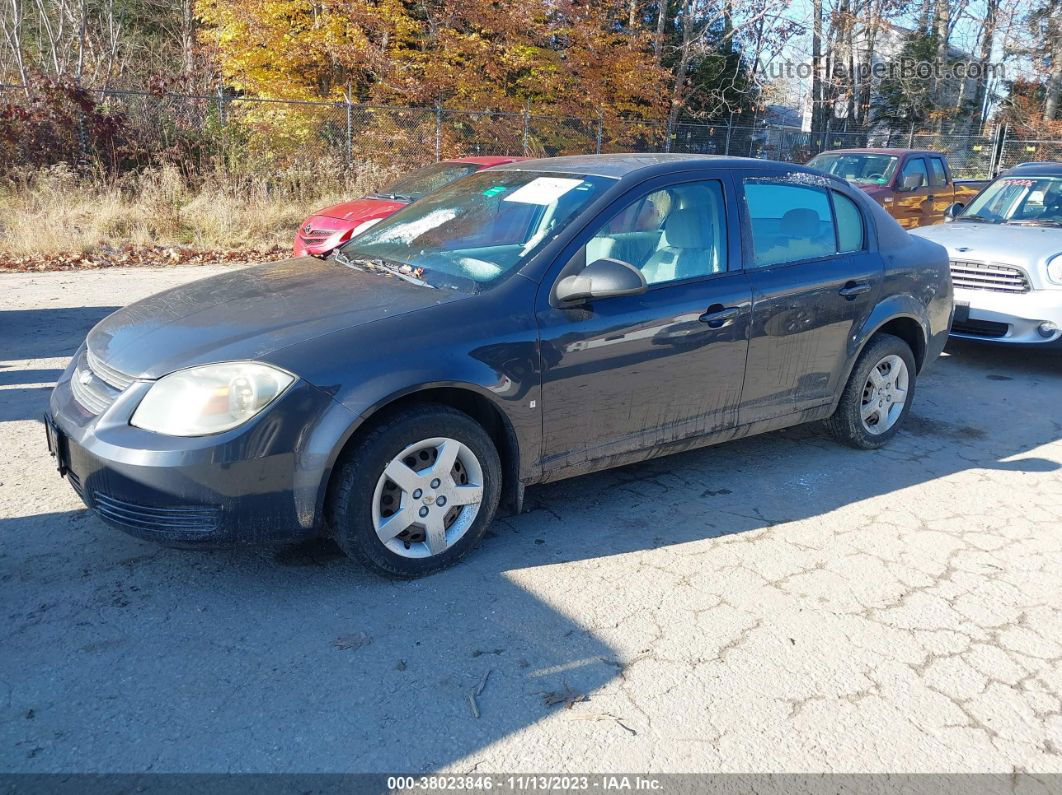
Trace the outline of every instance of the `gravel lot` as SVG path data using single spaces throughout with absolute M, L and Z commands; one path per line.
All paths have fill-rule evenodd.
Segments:
M 497 522 L 483 547 L 467 562 L 430 580 L 396 584 L 367 575 L 323 542 L 293 548 L 202 553 L 163 549 L 111 530 L 86 512 L 49 461 L 39 420 L 51 385 L 90 326 L 120 304 L 216 271 L 205 267 L 0 276 L 0 769 L 7 771 L 367 771 L 448 769 L 458 771 L 1062 771 L 1062 359 L 953 345 L 923 382 L 907 429 L 887 450 L 866 453 L 840 448 L 814 428 L 796 429 L 529 490 L 527 514 Z M 479 687 L 477 719 L 468 696 Z M 548 695 L 577 702 L 548 706 Z

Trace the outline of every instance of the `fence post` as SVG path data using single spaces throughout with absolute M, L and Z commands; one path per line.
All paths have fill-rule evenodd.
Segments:
M 350 83 L 348 83 L 345 90 L 346 133 L 346 159 L 347 167 L 351 168 L 353 164 L 353 132 L 352 128 L 353 124 L 352 115 L 352 96 Z
M 441 145 L 442 123 L 442 110 L 440 105 L 436 103 L 435 110 L 435 152 L 436 162 L 441 161 Z
M 596 134 L 596 144 L 595 153 L 600 155 L 602 151 L 603 133 L 603 112 L 599 110 L 598 115 Z
M 673 115 L 669 113 L 665 133 L 665 144 L 664 149 L 665 153 L 669 153 L 671 149 L 671 141 L 673 130 Z
M 908 139 L 908 144 L 907 148 L 912 149 L 914 148 L 913 143 L 914 136 L 915 134 L 913 121 L 910 127 Z
M 226 125 L 225 112 L 225 100 L 223 87 L 220 84 L 217 88 L 217 97 L 219 117 L 219 123 L 222 128 Z
M 994 132 L 992 144 L 992 151 L 990 161 L 988 179 L 994 179 L 1002 161 L 1002 156 L 1008 130 L 1006 122 L 997 126 Z
M 529 107 L 530 103 L 529 100 L 525 102 L 525 107 L 523 113 L 522 151 L 523 156 L 527 157 L 529 153 L 529 128 L 530 116 Z
M 729 155 L 730 143 L 732 131 L 732 115 L 728 123 L 727 132 L 725 140 L 725 144 L 724 155 Z

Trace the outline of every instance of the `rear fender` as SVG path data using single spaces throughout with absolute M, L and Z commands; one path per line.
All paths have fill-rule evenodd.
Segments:
M 925 353 L 919 365 L 919 372 L 923 371 L 931 356 L 939 355 L 939 350 L 934 353 L 930 344 L 930 336 L 925 318 L 925 306 L 909 295 L 892 295 L 882 299 L 868 316 L 862 327 L 850 337 L 845 365 L 844 378 L 839 382 L 846 386 L 857 361 L 868 342 L 889 322 L 901 318 L 909 319 L 915 322 L 921 331 L 921 344 Z M 834 398 L 832 405 L 835 408 L 841 397 L 839 392 Z

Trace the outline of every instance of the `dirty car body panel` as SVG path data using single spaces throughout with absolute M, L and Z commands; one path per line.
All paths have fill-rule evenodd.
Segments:
M 541 194 L 578 183 L 595 186 L 577 213 L 540 240 L 518 265 L 471 290 L 429 285 L 418 269 L 404 275 L 335 260 L 296 259 L 228 273 L 168 291 L 119 310 L 94 328 L 53 391 L 48 419 L 57 432 L 60 463 L 88 506 L 121 530 L 174 545 L 208 546 L 295 539 L 327 532 L 324 511 L 332 472 L 340 455 L 380 418 L 414 401 L 440 401 L 468 410 L 489 426 L 504 460 L 505 492 L 517 508 L 522 487 L 829 416 L 861 350 L 881 328 L 905 332 L 923 368 L 943 349 L 952 309 L 945 250 L 905 233 L 881 208 L 846 182 L 799 166 L 738 158 L 668 155 L 605 155 L 516 162 L 478 175 L 489 197 L 508 181 L 530 180 Z M 168 436 L 130 423 L 139 405 L 158 380 L 190 368 L 250 360 L 291 375 L 293 383 L 255 416 L 228 430 L 198 436 Z M 745 191 L 750 179 L 836 192 L 856 208 L 865 232 L 856 250 L 768 266 L 757 265 Z M 556 284 L 603 245 L 650 249 L 648 291 L 571 306 L 557 300 Z M 684 257 L 711 245 L 713 263 L 706 273 L 683 275 Z

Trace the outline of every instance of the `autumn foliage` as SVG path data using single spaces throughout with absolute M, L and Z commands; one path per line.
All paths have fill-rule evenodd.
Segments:
M 429 0 L 419 3 L 384 0 L 201 0 L 196 7 L 203 24 L 202 41 L 217 49 L 225 83 L 245 93 L 293 99 L 344 99 L 348 94 L 353 101 L 393 105 L 522 111 L 530 105 L 534 112 L 588 117 L 599 113 L 658 119 L 664 114 L 667 73 L 653 62 L 649 33 L 625 28 L 626 7 L 614 0 L 522 0 L 518 2 L 493 2 L 489 0 Z

